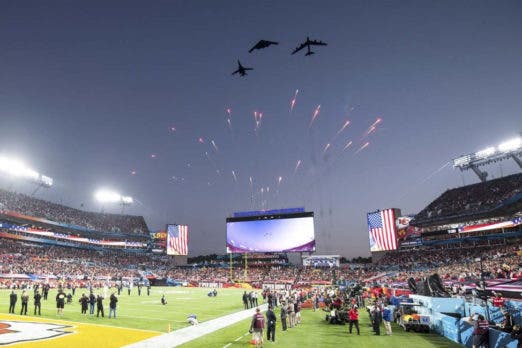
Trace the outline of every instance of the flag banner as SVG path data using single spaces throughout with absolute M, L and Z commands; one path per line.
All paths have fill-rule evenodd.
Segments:
M 385 209 L 385 210 L 373 212 L 367 214 L 368 227 L 370 243 L 370 248 L 371 252 L 393 250 L 397 250 L 397 231 L 395 223 L 395 213 L 393 209 Z
M 188 255 L 188 226 L 184 225 L 167 225 L 167 255 Z

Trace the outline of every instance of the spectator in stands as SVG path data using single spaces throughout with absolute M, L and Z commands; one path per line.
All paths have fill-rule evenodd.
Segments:
M 489 324 L 487 320 L 485 320 L 484 316 L 480 315 L 472 314 L 470 317 L 469 321 L 473 326 L 473 330 L 472 347 L 475 348 L 483 347 L 486 348 L 488 347 L 489 333 Z
M 517 340 L 517 348 L 522 348 L 522 331 L 519 325 L 514 325 L 513 329 L 511 333 L 511 338 Z

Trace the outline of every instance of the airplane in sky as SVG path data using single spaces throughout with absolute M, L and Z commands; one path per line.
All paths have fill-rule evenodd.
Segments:
M 248 70 L 253 70 L 253 68 L 245 67 L 244 68 L 238 59 L 238 69 L 231 74 L 233 75 L 239 73 L 240 76 L 242 77 L 248 74 L 245 72 Z
M 279 43 L 277 42 L 265 40 L 261 40 L 255 44 L 249 51 L 249 53 L 253 53 L 251 52 L 257 49 L 262 49 L 267 47 L 271 45 L 278 45 Z
M 311 51 L 310 46 L 325 46 L 328 44 L 327 43 L 320 41 L 314 40 L 310 40 L 308 36 L 307 39 L 304 43 L 302 43 L 291 53 L 292 55 L 296 53 L 306 47 L 307 47 L 307 53 L 304 55 L 307 56 L 314 54 L 316 52 Z

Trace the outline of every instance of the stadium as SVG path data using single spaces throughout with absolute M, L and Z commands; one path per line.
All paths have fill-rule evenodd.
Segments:
M 416 311 L 428 324 L 433 345 L 470 344 L 470 325 L 450 333 L 451 322 L 481 312 L 491 324 L 490 340 L 506 342 L 509 348 L 516 341 L 509 336 L 521 319 L 522 276 L 520 240 L 522 236 L 522 173 L 486 181 L 487 172 L 479 171 L 481 182 L 447 190 L 413 216 L 401 216 L 400 209 L 386 209 L 368 213 L 368 228 L 373 264 L 348 263 L 338 255 L 315 255 L 314 214 L 301 208 L 238 212 L 227 218 L 227 254 L 187 259 L 190 230 L 187 225 L 167 225 L 164 231 L 150 232 L 143 216 L 88 212 L 4 189 L 0 190 L 0 235 L 2 239 L 0 278 L 2 308 L 15 307 L 2 315 L 2 344 L 65 346 L 78 345 L 78 340 L 90 345 L 142 347 L 153 346 L 175 347 L 230 346 L 253 343 L 247 329 L 255 307 L 266 311 L 269 305 L 279 311 L 288 303 L 303 315 L 288 325 L 296 336 L 277 334 L 279 344 L 290 346 L 310 329 L 322 337 L 325 332 L 337 332 L 329 323 L 344 323 L 349 308 L 355 304 L 370 307 L 373 302 L 391 309 L 400 317 L 400 302 L 408 298 L 423 305 Z M 520 161 L 522 142 L 519 137 L 508 147 L 501 145 L 487 156 L 472 153 L 464 165 L 461 157 L 454 160 L 454 166 L 462 170 L 484 166 L 499 159 Z M 10 159 L 2 158 L 1 172 L 51 188 L 53 181 Z M 134 199 L 112 192 L 96 192 L 95 199 L 130 205 Z M 111 321 L 98 306 L 109 307 L 112 295 L 119 300 Z M 406 338 L 425 345 L 426 336 L 393 336 L 397 346 Z M 56 312 L 55 301 L 61 293 L 64 297 L 64 310 Z M 41 308 L 36 308 L 36 296 L 43 296 Z M 392 330 L 399 333 L 401 322 L 398 318 Z M 187 320 L 193 314 L 197 319 L 197 326 Z M 369 336 L 367 344 L 379 344 Z M 85 297 L 85 311 L 79 307 Z M 506 314 L 512 319 L 509 325 L 505 321 Z M 444 343 L 438 333 L 449 339 Z M 100 336 L 112 339 L 100 342 Z M 431 307 L 437 301 L 437 312 Z
M 522 347 L 522 137 L 520 120 L 522 80 L 520 3 L 406 2 L 307 1 L 227 2 L 165 1 L 43 2 L 30 0 L 1 2 L 0 109 L 0 345 L 8 347 L 248 348 L 285 347 Z

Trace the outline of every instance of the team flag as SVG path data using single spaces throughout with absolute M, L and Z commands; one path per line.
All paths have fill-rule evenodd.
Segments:
M 167 225 L 167 255 L 188 255 L 188 226 L 184 225 Z
M 367 214 L 370 243 L 370 248 L 371 252 L 393 250 L 397 250 L 397 231 L 395 223 L 395 214 L 394 209 L 385 209 L 385 210 L 373 212 Z

